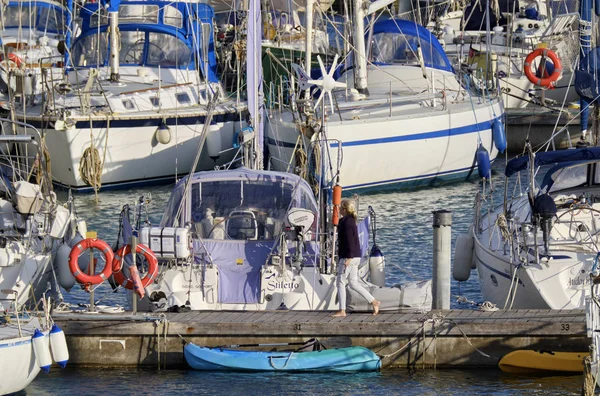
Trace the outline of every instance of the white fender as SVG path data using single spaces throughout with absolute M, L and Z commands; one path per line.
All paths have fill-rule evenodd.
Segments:
M 209 157 L 214 160 L 218 159 L 220 155 L 222 148 L 221 137 L 221 133 L 216 131 L 212 131 L 207 133 L 206 141 L 206 145 Z
M 381 287 L 385 287 L 385 260 L 384 256 L 378 247 L 374 245 L 371 250 L 369 261 L 370 281 L 374 284 Z
M 49 345 L 49 336 L 40 331 L 41 330 L 36 329 L 32 338 L 32 343 L 37 365 L 42 370 L 47 373 L 49 373 L 52 362 Z
M 58 248 L 54 258 L 54 267 L 58 274 L 58 280 L 60 284 L 68 293 L 74 285 L 76 281 L 73 275 L 70 270 L 69 265 L 69 256 L 71 251 L 71 247 L 66 243 L 62 243 Z M 84 259 L 82 257 L 80 261 Z
M 453 278 L 458 281 L 467 281 L 470 276 L 473 257 L 473 237 L 467 234 L 460 234 L 456 241 L 453 268 Z
M 64 332 L 54 323 L 51 329 L 49 337 L 50 341 L 50 345 L 53 359 L 61 368 L 65 368 L 67 363 L 69 359 L 69 354 L 67 346 Z

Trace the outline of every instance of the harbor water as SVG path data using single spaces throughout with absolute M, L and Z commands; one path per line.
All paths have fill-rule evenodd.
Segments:
M 92 368 L 69 368 L 62 370 L 53 367 L 50 374 L 41 373 L 23 394 L 32 395 L 50 395 L 68 393 L 83 395 L 101 395 L 109 391 L 115 394 L 169 395 L 228 394 L 320 394 L 493 395 L 533 394 L 548 395 L 573 395 L 581 393 L 582 376 L 524 377 L 502 373 L 499 369 L 471 370 L 398 370 L 384 370 L 378 373 L 338 374 L 291 374 L 275 373 L 253 374 L 227 373 L 204 373 L 191 370 L 156 370 L 125 368 L 114 369 Z M 466 232 L 471 221 L 475 194 L 479 188 L 479 182 L 474 179 L 457 184 L 405 192 L 370 193 L 359 195 L 359 215 L 365 216 L 369 205 L 375 210 L 377 228 L 376 241 L 386 258 L 387 285 L 392 285 L 408 281 L 432 278 L 432 210 L 451 209 L 453 217 L 452 236 L 453 244 L 459 234 Z M 88 230 L 98 232 L 98 237 L 112 244 L 116 241 L 119 217 L 123 205 L 135 205 L 143 195 L 151 194 L 150 204 L 146 206 L 148 221 L 154 225 L 158 224 L 173 185 L 128 190 L 101 192 L 96 199 L 95 194 L 74 195 L 78 214 L 88 222 Z M 460 284 L 453 280 L 451 287 L 451 308 L 477 309 L 476 303 L 483 303 L 475 269 L 469 280 Z M 114 291 L 105 283 L 95 290 L 95 300 L 101 304 L 126 306 L 124 291 Z M 89 295 L 76 287 L 63 295 L 69 303 L 89 303 Z M 496 195 L 500 204 L 502 188 L 498 188 Z M 498 161 L 494 168 L 499 171 L 503 161 Z M 59 191 L 59 198 L 66 199 L 66 193 Z M 498 361 L 501 356 L 491 356 Z

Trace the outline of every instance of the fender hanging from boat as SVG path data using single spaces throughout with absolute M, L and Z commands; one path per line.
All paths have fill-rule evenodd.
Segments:
M 373 245 L 370 253 L 369 260 L 369 264 L 370 282 L 380 287 L 385 287 L 385 258 L 383 254 L 377 245 Z
M 70 270 L 69 263 L 69 259 L 71 248 L 68 244 L 63 242 L 61 243 L 56 252 L 54 259 L 54 267 L 58 273 L 58 279 L 60 286 L 64 288 L 66 291 L 70 291 L 76 282 L 75 278 Z M 86 271 L 89 263 L 85 263 L 79 263 L 80 268 L 84 271 Z
M 64 331 L 55 324 L 51 327 L 49 338 L 51 351 L 53 360 L 62 368 L 65 368 L 67 363 L 69 359 L 69 354 L 65 336 Z
M 332 224 L 336 227 L 339 223 L 339 207 L 341 203 L 342 189 L 342 187 L 338 184 L 336 184 L 333 189 L 333 194 L 332 201 L 333 205 L 332 220 Z
M 49 373 L 52 362 L 49 345 L 49 336 L 38 329 L 36 329 L 32 338 L 32 344 L 35 356 L 36 362 L 39 368 L 45 372 Z
M 468 234 L 462 234 L 457 237 L 455 248 L 454 260 L 452 270 L 453 278 L 458 281 L 467 281 L 469 278 L 471 273 L 473 256 L 473 249 L 474 245 L 473 236 Z
M 478 171 L 480 178 L 485 178 L 489 180 L 491 175 L 491 165 L 488 151 L 481 144 L 476 152 L 476 159 L 477 163 Z
M 493 141 L 499 153 L 504 153 L 507 147 L 507 141 L 504 126 L 502 122 L 497 118 L 492 124 L 492 135 Z

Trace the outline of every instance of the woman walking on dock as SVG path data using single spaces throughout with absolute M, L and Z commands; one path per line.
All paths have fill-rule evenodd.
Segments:
M 373 315 L 378 315 L 380 303 L 359 283 L 358 274 L 358 266 L 360 262 L 361 253 L 356 220 L 357 215 L 353 200 L 345 199 L 340 203 L 340 213 L 343 217 L 340 220 L 338 228 L 338 262 L 336 283 L 338 290 L 339 311 L 332 316 L 337 317 L 346 317 L 346 283 L 352 289 L 356 291 L 372 305 L 374 311 Z

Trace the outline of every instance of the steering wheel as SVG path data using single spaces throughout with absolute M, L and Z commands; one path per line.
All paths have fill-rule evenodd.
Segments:
M 598 214 L 598 219 L 600 222 L 600 211 L 589 206 L 576 205 L 564 212 L 559 216 L 557 218 L 556 224 L 569 224 L 569 232 L 568 236 L 578 242 L 587 242 L 600 232 L 600 228 L 596 227 L 595 231 L 590 229 L 582 222 L 577 221 L 574 217 L 584 212 L 590 212 L 592 220 L 594 218 L 593 213 Z M 581 234 L 587 231 L 587 237 L 582 238 Z M 571 218 L 567 220 L 568 214 Z
M 135 51 L 139 51 L 142 56 L 144 49 L 144 44 L 146 43 L 145 39 L 140 39 L 133 45 L 128 49 L 124 56 L 124 63 L 140 63 L 141 59 L 140 60 L 141 56 L 137 57 L 134 57 Z M 163 49 L 158 44 L 150 42 L 148 45 L 153 48 L 157 50 L 161 57 L 157 60 L 153 60 L 156 62 L 159 62 L 167 58 Z M 132 60 L 128 60 L 129 57 Z

